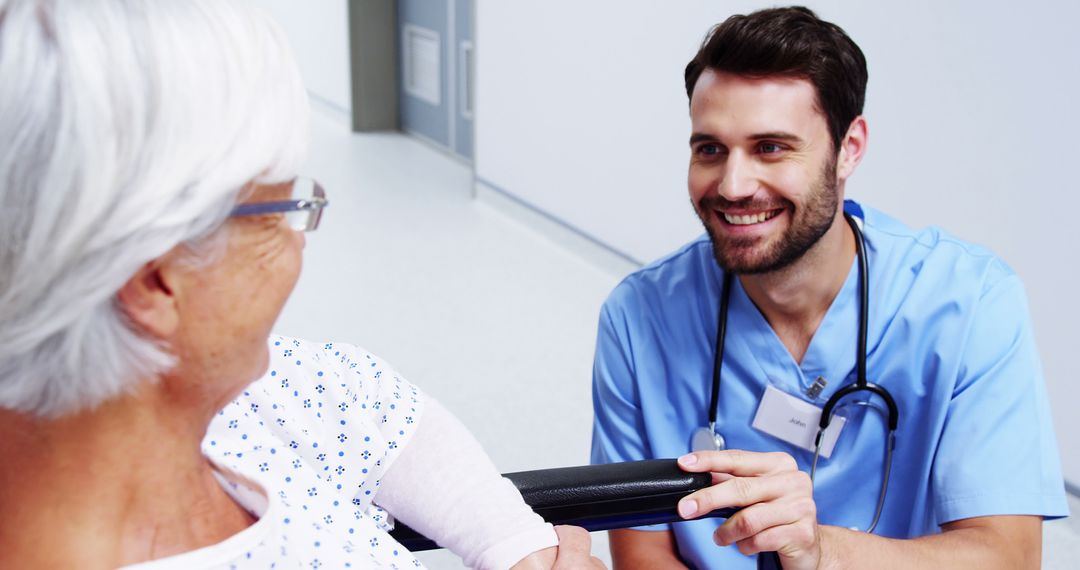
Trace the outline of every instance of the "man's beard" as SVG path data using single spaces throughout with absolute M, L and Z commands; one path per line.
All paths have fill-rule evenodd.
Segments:
M 795 209 L 793 203 L 785 199 L 772 202 L 755 202 L 751 200 L 732 202 L 716 195 L 709 195 L 699 201 L 696 209 L 710 237 L 716 261 L 724 270 L 737 274 L 757 274 L 773 272 L 785 268 L 800 258 L 826 233 L 833 223 L 838 205 L 838 195 L 836 179 L 836 159 L 834 155 L 824 166 L 801 208 Z M 706 220 L 718 209 L 738 208 L 756 211 L 763 211 L 784 208 L 791 213 L 791 224 L 783 236 L 768 245 L 762 245 L 760 238 L 740 238 L 719 235 Z

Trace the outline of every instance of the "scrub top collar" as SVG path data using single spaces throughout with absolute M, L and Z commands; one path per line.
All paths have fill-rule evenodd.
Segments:
M 739 279 L 734 279 L 731 300 L 729 332 L 728 344 L 742 345 L 738 350 L 751 357 L 770 384 L 788 393 L 797 394 L 808 400 L 806 392 L 818 377 L 824 377 L 827 382 L 825 390 L 813 401 L 819 404 L 824 402 L 833 392 L 854 380 L 856 359 L 856 343 L 858 332 L 858 279 L 857 259 L 853 259 L 844 282 L 814 334 L 801 362 L 797 363 L 759 310 L 746 293 Z M 714 264 L 713 279 L 717 297 L 719 297 L 724 272 Z M 864 213 L 859 205 L 845 200 L 845 211 L 861 219 Z M 867 255 L 871 255 L 870 236 L 866 236 L 867 244 Z M 870 315 L 872 324 L 874 299 L 870 297 Z M 868 265 L 873 260 L 868 256 Z

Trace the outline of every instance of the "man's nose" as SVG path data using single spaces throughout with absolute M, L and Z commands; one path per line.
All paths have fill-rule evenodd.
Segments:
M 725 161 L 722 173 L 717 185 L 717 194 L 729 201 L 735 202 L 751 196 L 756 193 L 758 185 L 756 169 L 752 161 L 740 152 L 732 152 Z

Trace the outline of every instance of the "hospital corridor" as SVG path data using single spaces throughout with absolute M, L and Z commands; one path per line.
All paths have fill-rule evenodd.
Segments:
M 779 6 L 763 0 L 549 0 L 531 3 L 490 0 L 0 0 L 0 514 L 0 567 L 144 570 L 311 568 L 791 570 L 797 568 L 1080 568 L 1080 387 L 1075 372 L 1080 270 L 1076 234 L 1080 185 L 1070 133 L 1080 132 L 1080 1 L 868 3 L 814 0 Z

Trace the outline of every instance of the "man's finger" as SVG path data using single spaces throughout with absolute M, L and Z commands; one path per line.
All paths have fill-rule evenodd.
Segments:
M 714 533 L 714 539 L 717 544 L 726 545 L 743 542 L 758 535 L 754 542 L 766 539 L 774 534 L 772 531 L 779 528 L 796 528 L 798 521 L 807 521 L 806 527 L 811 529 L 816 518 L 816 508 L 811 498 L 798 498 L 791 500 L 785 500 L 767 503 L 761 503 L 743 509 L 724 522 Z M 778 548 L 763 548 L 767 550 L 775 550 Z M 768 542 L 765 546 L 776 546 Z M 788 534 L 792 534 L 796 530 L 790 530 Z
M 746 555 L 752 555 L 764 552 L 776 552 L 781 555 L 781 560 L 788 558 L 797 558 L 803 553 L 810 550 L 817 541 L 812 529 L 794 525 L 772 527 L 763 532 L 735 543 L 737 550 Z
M 791 471 L 758 477 L 735 477 L 707 488 L 694 492 L 680 500 L 678 507 L 679 514 L 685 518 L 693 518 L 720 508 L 735 507 L 745 507 L 759 503 L 773 501 L 782 497 L 789 496 L 795 499 L 804 497 L 812 501 L 812 485 L 808 475 L 800 471 Z
M 702 472 L 709 471 L 727 473 L 742 477 L 766 475 L 786 471 L 793 471 L 798 469 L 797 463 L 789 454 L 780 452 L 763 453 L 738 450 L 727 450 L 723 451 L 703 451 L 691 453 L 678 458 L 678 464 L 683 470 L 691 472 Z

